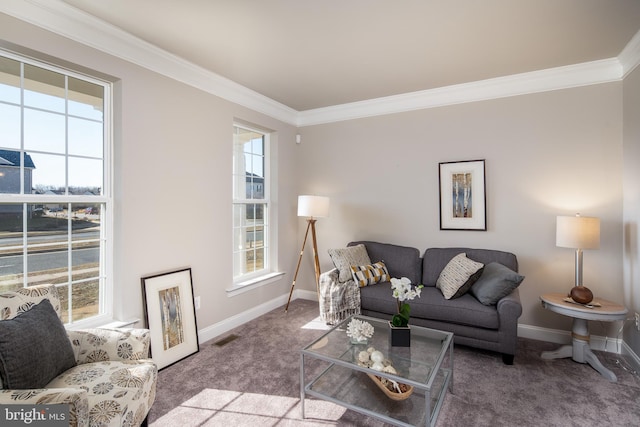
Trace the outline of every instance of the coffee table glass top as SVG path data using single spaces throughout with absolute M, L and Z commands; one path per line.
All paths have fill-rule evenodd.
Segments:
M 301 350 L 301 405 L 303 419 L 305 415 L 304 398 L 308 395 L 338 404 L 397 426 L 412 426 L 421 425 L 434 426 L 447 389 L 452 391 L 453 347 L 453 334 L 446 332 L 415 326 L 411 327 L 411 347 L 392 347 L 389 343 L 390 326 L 388 321 L 359 315 L 345 320 Z M 365 352 L 372 347 L 381 352 L 397 372 L 393 374 L 380 372 L 358 363 L 360 353 Z M 374 328 L 374 333 L 367 344 L 354 344 L 346 334 L 347 325 L 354 318 L 369 322 Z M 383 377 L 414 388 L 403 400 L 397 396 L 391 397 L 381 391 L 373 382 L 374 377 Z M 321 360 L 324 366 L 313 363 Z M 448 354 L 448 367 L 444 362 Z M 310 366 L 306 373 L 307 359 Z
M 434 377 L 433 369 L 441 364 L 447 350 L 453 337 L 452 333 L 420 327 L 411 327 L 411 347 L 392 347 L 389 343 L 389 321 L 360 315 L 356 315 L 344 321 L 304 348 L 302 351 L 317 358 L 333 362 L 338 361 L 357 366 L 362 369 L 357 362 L 357 353 L 372 347 L 382 352 L 384 356 L 392 361 L 393 366 L 398 372 L 397 376 L 407 380 L 408 385 L 414 382 L 423 385 L 428 384 Z M 374 333 L 367 344 L 352 344 L 350 339 L 346 334 L 346 327 L 352 318 L 363 320 L 371 324 L 374 328 Z M 376 371 L 364 369 L 367 373 L 375 373 Z

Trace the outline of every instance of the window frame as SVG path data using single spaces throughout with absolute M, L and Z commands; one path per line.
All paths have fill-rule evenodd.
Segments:
M 28 206 L 37 204 L 48 205 L 55 204 L 66 205 L 68 210 L 74 204 L 100 205 L 101 210 L 100 214 L 99 257 L 99 270 L 96 279 L 99 283 L 98 314 L 74 322 L 69 311 L 69 318 L 63 320 L 67 329 L 73 329 L 100 326 L 113 321 L 113 229 L 114 225 L 113 208 L 113 131 L 114 122 L 113 107 L 113 82 L 97 77 L 98 73 L 76 71 L 66 66 L 57 65 L 50 60 L 41 60 L 36 57 L 0 48 L 0 56 L 22 63 L 21 69 L 28 65 L 64 75 L 65 79 L 73 78 L 103 87 L 102 142 L 102 182 L 101 195 L 78 195 L 68 194 L 69 184 L 69 159 L 81 158 L 95 158 L 91 156 L 70 154 L 67 150 L 59 156 L 65 158 L 65 195 L 28 194 L 25 190 L 25 166 L 23 161 L 20 165 L 20 193 L 0 193 L 0 204 L 22 205 L 23 235 L 22 239 L 23 273 L 23 287 L 29 287 L 29 265 L 27 261 L 29 253 L 26 249 L 35 245 L 28 243 Z M 24 109 L 32 108 L 25 104 L 24 96 L 21 95 L 20 103 L 11 105 L 18 105 L 21 111 L 20 148 L 1 147 L 27 154 L 48 152 L 25 147 Z M 71 251 L 74 246 L 73 230 L 70 226 L 72 215 L 68 215 L 67 237 L 63 244 L 67 246 L 71 258 Z M 73 268 L 69 267 L 67 282 L 56 285 L 58 288 L 66 286 L 71 299 L 72 285 L 82 283 L 87 280 L 71 280 Z M 66 110 L 62 114 L 66 121 L 80 117 Z M 20 92 L 24 90 L 24 81 L 21 72 L 20 81 Z M 65 147 L 68 143 L 69 133 L 65 129 Z
M 230 296 L 238 294 L 259 286 L 273 282 L 279 276 L 285 273 L 276 272 L 277 261 L 276 256 L 277 250 L 275 244 L 275 240 L 277 225 L 274 220 L 275 218 L 273 204 L 273 188 L 271 168 L 271 158 L 273 139 L 273 132 L 266 130 L 254 125 L 233 121 L 233 135 L 236 133 L 236 128 L 257 133 L 263 136 L 263 157 L 264 179 L 263 183 L 264 197 L 260 199 L 237 198 L 233 186 L 238 185 L 236 181 L 240 174 L 236 171 L 237 167 L 235 140 L 235 136 L 233 137 L 232 168 L 232 222 L 231 226 L 232 238 L 232 286 L 226 290 Z M 255 203 L 265 205 L 264 223 L 266 230 L 264 235 L 265 243 L 264 268 L 256 271 L 235 275 L 236 267 L 236 259 L 238 252 L 235 247 L 236 242 L 235 235 L 237 227 L 234 213 L 236 206 L 242 204 L 246 205 Z M 241 175 L 246 176 L 246 168 Z

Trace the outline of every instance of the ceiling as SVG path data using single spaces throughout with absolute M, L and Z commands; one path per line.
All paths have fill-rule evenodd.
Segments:
M 62 0 L 67 4 L 77 8 L 188 61 L 233 81 L 297 111 L 303 111 L 522 73 L 617 57 L 640 28 L 640 0 L 634 0 L 394 0 Z

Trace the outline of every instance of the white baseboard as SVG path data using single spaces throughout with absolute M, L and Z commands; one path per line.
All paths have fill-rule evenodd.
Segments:
M 627 360 L 632 366 L 632 370 L 633 368 L 636 372 L 640 372 L 640 357 L 624 342 L 623 341 L 622 348 L 622 355 L 627 356 Z
M 273 310 L 287 303 L 288 293 L 287 293 L 257 306 L 251 309 L 238 314 L 215 324 L 204 328 L 198 331 L 198 342 L 202 344 L 252 320 Z M 292 300 L 299 299 L 297 298 L 318 301 L 316 292 L 303 290 L 294 290 Z

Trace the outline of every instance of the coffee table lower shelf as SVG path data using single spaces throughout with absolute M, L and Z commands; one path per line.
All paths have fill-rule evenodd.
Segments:
M 347 408 L 397 426 L 434 426 L 450 382 L 451 370 L 443 368 L 439 370 L 430 389 L 414 385 L 414 393 L 408 398 L 401 401 L 392 400 L 381 391 L 364 372 L 340 365 L 332 363 L 324 371 L 304 387 L 301 399 L 304 418 L 304 401 L 305 395 L 311 396 L 340 405 Z

